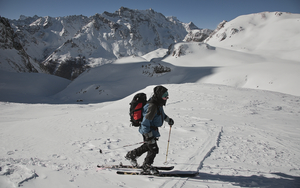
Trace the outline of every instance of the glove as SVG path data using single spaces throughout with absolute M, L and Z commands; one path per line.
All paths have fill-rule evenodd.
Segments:
M 169 125 L 172 126 L 174 123 L 173 119 L 168 117 L 168 115 L 165 119 L 166 123 L 167 121 Z
M 175 123 L 174 122 L 172 118 L 169 118 L 168 124 L 171 126 Z

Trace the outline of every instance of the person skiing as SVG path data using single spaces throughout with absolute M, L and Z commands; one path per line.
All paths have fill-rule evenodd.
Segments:
M 165 106 L 167 99 L 169 98 L 168 89 L 162 86 L 156 86 L 154 89 L 154 93 L 152 97 L 148 100 L 147 104 L 143 107 L 143 119 L 139 128 L 139 132 L 142 134 L 144 142 L 141 146 L 131 151 L 126 154 L 125 158 L 130 161 L 132 165 L 137 166 L 137 158 L 143 154 L 147 152 L 147 155 L 144 160 L 142 167 L 142 174 L 159 174 L 158 170 L 152 166 L 154 159 L 159 152 L 159 147 L 158 149 L 157 141 L 160 136 L 160 134 L 157 128 L 162 126 L 164 121 L 168 122 L 171 127 L 174 123 L 173 119 L 170 118 L 164 113 L 163 106 Z

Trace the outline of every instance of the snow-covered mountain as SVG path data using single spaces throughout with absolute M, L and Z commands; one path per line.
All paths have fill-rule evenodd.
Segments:
M 189 42 L 202 42 L 209 37 L 209 36 L 212 32 L 211 30 L 207 29 L 192 29 L 194 30 L 190 30 L 186 36 L 184 40 L 184 41 Z
M 249 53 L 264 54 L 288 60 L 299 61 L 300 57 L 300 21 L 299 14 L 295 14 L 283 12 L 264 12 L 240 16 L 228 22 L 224 21 L 220 23 L 216 30 L 204 41 L 212 46 L 216 46 L 232 50 Z
M 0 16 L 0 32 L 1 30 L 0 37 L 0 70 L 12 71 L 17 72 L 38 72 L 40 69 L 38 63 L 33 60 L 27 53 L 24 49 L 19 40 L 19 39 L 14 31 L 10 25 L 9 20 Z
M 34 59 L 42 63 L 42 68 L 50 73 L 69 79 L 74 79 L 88 68 L 110 63 L 119 58 L 134 55 L 140 56 L 159 48 L 167 48 L 170 44 L 182 41 L 188 33 L 194 30 L 204 33 L 207 37 L 212 31 L 206 29 L 202 31 L 192 23 L 182 23 L 175 17 L 166 17 L 160 13 L 158 13 L 151 9 L 147 10 L 136 10 L 122 7 L 113 13 L 106 12 L 89 17 L 81 16 L 53 17 L 37 17 L 39 16 L 29 17 L 21 16 L 19 20 L 9 20 L 27 54 Z
M 300 42 L 299 28 L 295 26 L 289 26 L 289 22 L 295 22 L 300 19 L 299 14 L 277 13 L 271 12 L 267 13 L 253 14 L 241 16 L 229 22 L 222 22 L 218 28 L 206 43 L 198 42 L 179 42 L 171 45 L 167 48 L 160 48 L 142 56 L 134 55 L 117 59 L 111 63 L 98 67 L 93 68 L 85 72 L 67 86 L 59 91 L 51 95 L 52 99 L 69 103 L 73 103 L 77 101 L 83 101 L 84 103 L 95 102 L 101 102 L 120 99 L 136 91 L 144 88 L 150 84 L 174 84 L 192 82 L 219 84 L 237 87 L 268 90 L 296 95 L 300 95 L 300 90 L 297 84 L 299 80 L 299 59 L 294 59 L 299 55 L 297 46 Z M 244 23 L 244 28 L 251 28 L 258 31 L 260 36 L 268 36 L 267 41 L 262 38 L 254 44 L 252 48 L 257 50 L 251 52 L 246 50 L 242 51 L 230 46 L 225 46 L 230 42 L 236 42 L 236 44 L 241 40 L 246 38 L 255 40 L 255 34 L 245 29 L 248 34 L 243 34 L 244 30 L 239 33 L 220 41 L 218 37 L 225 30 L 227 24 L 236 26 Z M 15 90 L 13 86 L 7 88 L 3 85 L 14 85 L 14 83 L 7 81 L 3 81 L 2 100 L 7 101 L 18 101 L 18 97 L 14 99 L 12 94 Z M 273 23 L 277 34 L 274 38 L 275 43 L 270 46 L 266 44 L 272 38 L 270 32 L 264 27 L 271 27 Z M 60 47 L 65 49 L 68 45 L 72 46 L 73 40 L 78 42 L 82 36 L 88 36 L 84 31 L 75 36 L 79 38 L 70 39 L 69 42 Z M 256 20 L 258 28 L 252 28 L 253 23 L 248 20 Z M 290 43 L 283 43 L 279 41 L 278 35 L 281 36 L 280 40 L 291 41 Z M 278 23 L 286 25 L 290 30 L 283 29 Z M 268 24 L 264 23 L 266 17 L 273 21 Z M 33 95 L 37 103 L 40 99 L 37 96 L 44 97 L 46 96 Z M 177 23 L 176 17 L 169 18 L 172 22 Z M 97 29 L 93 26 L 85 28 L 95 30 Z M 74 49 L 79 49 L 81 45 L 75 45 Z M 261 49 L 265 45 L 265 50 L 258 50 L 258 45 Z M 285 58 L 285 54 L 290 54 L 290 56 Z M 265 16 L 261 21 L 261 15 Z M 81 60 L 82 63 L 84 58 L 82 55 Z M 22 101 L 26 102 L 26 96 Z M 57 54 L 62 53 L 62 51 L 58 51 Z M 9 75 L 5 74 L 8 80 Z M 111 58 L 116 58 L 112 54 Z M 292 33 L 287 36 L 286 33 Z M 63 80 L 62 83 L 68 83 Z M 289 37 L 293 38 L 292 42 Z M 275 55 L 270 52 L 277 53 Z M 32 98 L 28 100 L 32 102 Z
M 21 42 L 28 54 L 39 61 L 43 61 L 60 46 L 66 41 L 72 38 L 84 25 L 88 23 L 88 18 L 82 15 L 78 16 L 57 17 L 55 18 L 47 16 L 48 17 L 37 17 L 39 16 L 30 17 L 20 16 L 20 20 L 10 20 L 10 22 Z

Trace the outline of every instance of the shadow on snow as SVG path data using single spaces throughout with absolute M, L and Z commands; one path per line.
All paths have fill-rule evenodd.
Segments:
M 7 75 L 6 77 L 2 79 L 2 85 L 6 85 L 8 87 L 0 87 L 0 101 L 6 102 L 27 103 L 36 104 L 34 103 L 57 104 L 81 104 L 98 103 L 119 100 L 150 85 L 171 84 L 194 83 L 207 76 L 211 75 L 216 67 L 181 67 L 162 62 L 158 64 L 154 63 L 149 63 L 142 62 L 138 63 L 114 64 L 107 64 L 90 70 L 84 73 L 70 83 L 65 86 L 67 88 L 56 88 L 56 94 L 52 92 L 50 95 L 46 96 L 50 86 L 49 81 L 42 76 L 42 80 L 40 74 L 28 74 L 28 79 L 25 74 L 19 74 L 23 76 L 19 78 L 17 73 L 12 76 Z M 111 90 L 112 93 L 117 94 L 108 98 L 101 98 L 101 96 L 92 100 L 87 97 L 79 102 L 75 99 L 67 101 L 61 100 L 54 96 L 62 92 L 60 96 L 73 97 L 71 98 L 88 96 L 86 94 L 79 96 L 74 92 L 74 88 L 78 90 L 80 89 L 87 88 L 96 84 L 105 87 L 104 89 Z M 152 72 L 153 70 L 148 68 L 150 64 L 154 66 L 160 65 L 171 68 L 171 72 L 167 72 L 162 74 L 155 74 L 150 76 L 142 72 L 144 71 L 148 71 Z M 51 84 L 55 87 L 55 82 Z M 10 80 L 16 80 L 13 82 Z
M 283 173 L 277 172 L 279 173 L 270 173 L 279 176 L 278 178 L 270 177 L 258 176 L 254 175 L 247 177 L 249 176 L 238 176 L 226 175 L 212 174 L 199 172 L 197 176 L 193 177 L 190 178 L 189 181 L 196 180 L 201 180 L 201 181 L 205 180 L 209 182 L 210 181 L 226 182 L 236 186 L 245 187 L 253 187 L 284 188 L 299 188 L 300 186 L 300 177 L 288 175 Z M 191 173 L 189 172 L 179 171 L 178 173 Z

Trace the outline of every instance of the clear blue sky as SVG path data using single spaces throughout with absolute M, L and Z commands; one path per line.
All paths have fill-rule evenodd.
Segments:
M 199 27 L 204 28 L 215 29 L 220 22 L 224 20 L 230 21 L 238 16 L 248 14 L 268 11 L 272 12 L 277 11 L 296 13 L 300 14 L 300 0 L 0 0 L 0 16 L 12 19 L 18 19 L 20 15 L 31 16 L 37 15 L 40 16 L 49 16 L 53 17 L 73 15 L 84 15 L 89 17 L 98 13 L 102 14 L 105 11 L 113 13 L 121 7 L 125 7 L 133 9 L 145 10 L 151 8 L 155 11 L 161 13 L 166 16 L 176 16 L 181 21 L 187 23 L 191 21 Z

